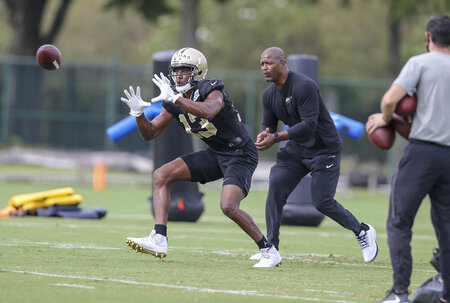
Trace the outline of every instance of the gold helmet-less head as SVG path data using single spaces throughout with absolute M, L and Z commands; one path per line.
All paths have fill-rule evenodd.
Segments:
M 193 48 L 183 48 L 175 52 L 171 59 L 171 62 L 169 68 L 169 75 L 173 80 L 176 85 L 176 80 L 175 69 L 179 67 L 187 67 L 191 69 L 189 81 L 186 85 L 180 86 L 177 85 L 176 88 L 179 93 L 184 93 L 188 91 L 193 87 L 200 81 L 205 77 L 208 69 L 207 65 L 207 61 L 204 55 L 199 51 Z

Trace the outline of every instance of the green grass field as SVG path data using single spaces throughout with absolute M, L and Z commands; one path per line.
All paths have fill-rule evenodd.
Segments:
M 127 236 L 144 236 L 149 233 L 154 223 L 147 200 L 150 194 L 150 186 L 109 186 L 103 191 L 96 192 L 86 185 L 72 186 L 84 199 L 81 208 L 103 206 L 109 211 L 103 220 L 90 220 L 31 217 L 0 219 L 0 302 L 340 302 L 379 302 L 391 286 L 392 277 L 385 227 L 389 197 L 383 193 L 371 193 L 361 190 L 348 190 L 337 193 L 337 199 L 359 219 L 373 225 L 377 230 L 380 251 L 376 260 L 370 264 L 364 264 L 358 243 L 352 234 L 327 217 L 318 228 L 306 227 L 282 226 L 280 248 L 283 261 L 281 267 L 270 269 L 253 269 L 249 256 L 257 251 L 257 245 L 233 223 L 222 214 L 219 207 L 219 191 L 211 186 L 199 187 L 204 193 L 205 211 L 197 223 L 168 222 L 169 256 L 162 260 L 130 250 L 124 241 Z M 410 291 L 414 292 L 421 283 L 436 273 L 428 263 L 437 244 L 429 217 L 429 202 L 425 200 L 415 222 L 413 244 L 414 268 Z M 17 194 L 47 190 L 71 185 L 9 183 L 0 183 L 0 208 L 6 206 L 10 197 Z M 242 208 L 252 215 L 256 222 L 265 233 L 264 215 L 265 191 L 254 189 L 242 203 Z

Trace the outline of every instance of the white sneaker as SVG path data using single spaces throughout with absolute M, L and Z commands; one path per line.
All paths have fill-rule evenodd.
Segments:
M 261 258 L 261 254 L 260 252 L 255 254 L 252 255 L 252 257 L 251 255 L 249 259 L 252 260 L 258 260 L 258 262 Z
M 143 238 L 134 238 L 130 237 L 126 238 L 127 245 L 137 252 L 145 253 L 150 254 L 156 257 L 163 258 L 167 256 L 168 246 L 167 237 L 163 236 L 164 235 L 156 234 L 156 230 L 152 230 L 152 232 L 147 236 Z
M 365 262 L 368 263 L 372 262 L 376 257 L 378 252 L 378 247 L 376 241 L 376 231 L 370 224 L 361 223 L 369 227 L 369 229 L 367 230 L 361 230 L 360 234 L 356 236 L 357 239 L 361 247 L 363 256 Z
M 278 251 L 275 247 L 276 246 L 272 246 L 269 248 L 264 248 L 260 250 L 261 254 L 261 256 L 260 261 L 253 266 L 253 267 L 258 268 L 267 268 L 279 266 L 281 263 L 282 259 Z

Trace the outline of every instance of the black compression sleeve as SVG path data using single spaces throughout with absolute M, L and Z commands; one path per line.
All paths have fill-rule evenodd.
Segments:
M 316 127 L 316 123 L 313 121 L 309 120 L 305 120 L 293 126 L 287 130 L 289 135 L 289 139 L 294 140 L 294 139 L 298 139 L 300 141 L 304 141 L 308 140 L 309 137 L 312 136 Z
M 266 130 L 266 128 L 269 128 L 271 133 L 275 132 L 277 130 L 278 120 L 273 110 L 270 105 L 270 102 L 267 96 L 264 93 L 263 98 L 263 113 L 261 122 L 260 131 L 261 132 Z

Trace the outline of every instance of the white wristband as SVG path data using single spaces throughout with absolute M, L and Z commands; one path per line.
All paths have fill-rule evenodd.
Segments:
M 137 117 L 141 116 L 143 113 L 143 111 L 136 111 L 130 110 L 129 114 L 132 116 Z

